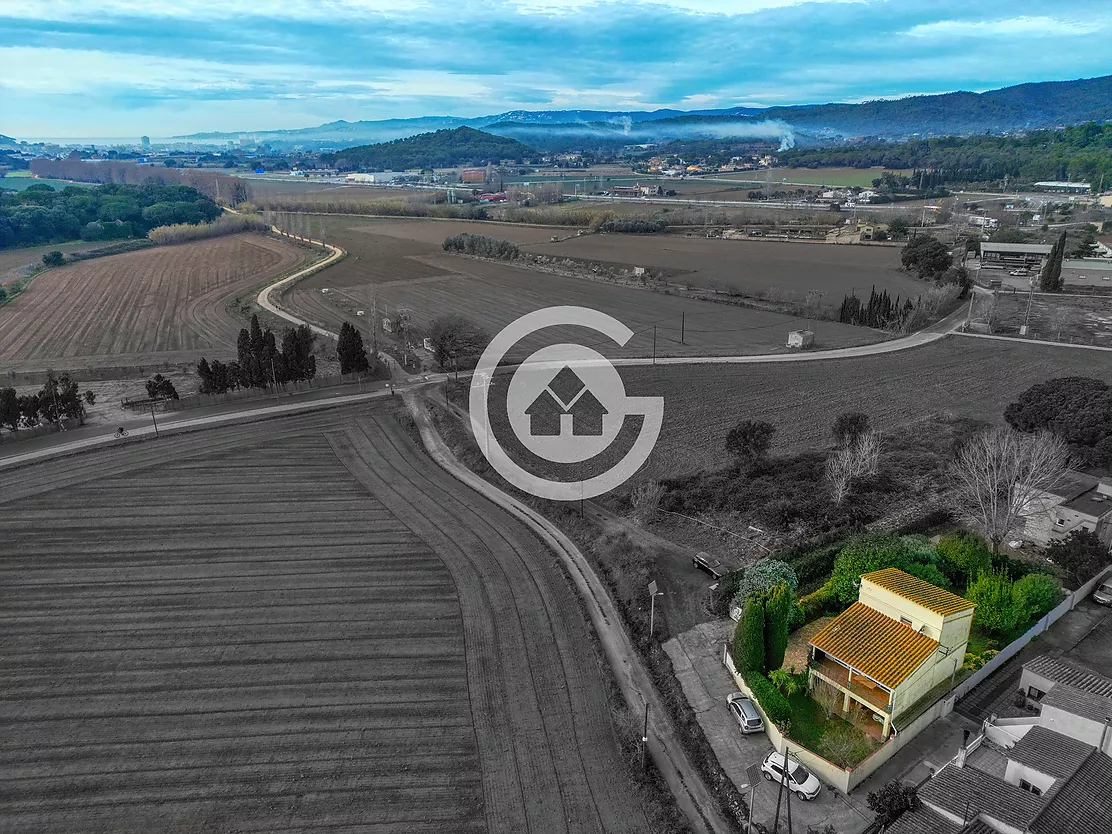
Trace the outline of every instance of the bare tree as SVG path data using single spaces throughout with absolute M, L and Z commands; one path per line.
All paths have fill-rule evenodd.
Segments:
M 865 431 L 843 447 L 833 452 L 826 462 L 826 472 L 835 504 L 841 504 L 850 492 L 854 482 L 877 473 L 879 466 L 880 442 L 878 433 L 874 431 Z
M 1068 461 L 1068 447 L 1061 439 L 1047 432 L 1030 435 L 1020 433 L 1009 427 L 1001 426 L 983 431 L 972 437 L 962 448 L 950 468 L 955 487 L 954 494 L 959 512 L 965 514 L 990 542 L 995 554 L 1007 536 L 1020 527 L 1026 517 L 1042 511 L 1046 492 L 1060 480 Z
M 843 695 L 836 688 L 822 680 L 815 679 L 812 694 L 813 700 L 821 706 L 828 715 L 832 716 L 840 713 L 843 705 Z

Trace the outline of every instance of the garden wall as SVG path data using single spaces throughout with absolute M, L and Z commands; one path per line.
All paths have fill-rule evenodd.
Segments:
M 236 390 L 217 395 L 197 394 L 183 397 L 178 400 L 167 400 L 164 404 L 164 411 L 177 411 L 238 401 L 274 399 L 275 395 L 274 388 L 250 388 Z M 360 390 L 376 382 L 385 384 L 388 380 L 382 380 L 367 374 L 349 374 L 322 377 L 306 381 L 283 383 L 278 386 L 280 394 L 290 394 L 345 385 L 358 385 Z
M 1055 608 L 1043 617 L 1025 633 L 1007 646 L 981 668 L 957 685 L 950 695 L 959 700 L 966 695 L 1025 647 L 1028 643 L 1084 600 L 1103 579 L 1112 572 L 1112 567 L 1107 567 L 1068 596 Z

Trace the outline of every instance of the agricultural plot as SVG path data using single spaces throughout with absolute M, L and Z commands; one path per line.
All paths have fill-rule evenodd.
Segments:
M 0 475 L 0 540 L 19 543 L 0 554 L 5 651 L 1 663 L 0 828 L 7 832 L 291 831 L 400 832 L 636 832 L 647 828 L 622 769 L 603 680 L 575 594 L 555 562 L 528 530 L 432 465 L 389 417 L 369 417 L 365 408 L 232 427 L 96 452 Z
M 543 243 L 524 247 L 527 251 L 550 256 L 583 259 L 630 266 L 655 267 L 675 271 L 672 281 L 726 291 L 735 290 L 754 297 L 772 293 L 779 298 L 803 298 L 809 293 L 820 293 L 827 304 L 837 306 L 845 295 L 855 291 L 867 297 L 871 287 L 905 298 L 922 292 L 924 285 L 899 269 L 899 249 L 883 247 L 714 239 L 676 234 L 636 236 L 611 234 L 607 235 L 587 235 L 555 243 Z
M 237 332 L 243 324 L 224 309 L 229 298 L 289 271 L 305 260 L 306 251 L 283 241 L 257 235 L 236 235 L 176 246 L 162 247 L 81 262 L 45 272 L 36 278 L 26 292 L 0 310 L 0 370 L 34 371 L 48 368 L 67 369 L 138 366 L 166 362 L 194 362 L 203 354 L 220 357 L 234 355 Z
M 407 260 L 414 265 L 412 273 L 400 272 L 396 281 L 341 285 L 331 279 L 332 268 L 298 285 L 286 298 L 290 308 L 336 328 L 342 320 L 367 323 L 351 313 L 361 309 L 369 313 L 375 300 L 381 315 L 393 318 L 401 307 L 408 310 L 416 332 L 426 332 L 433 319 L 449 313 L 462 313 L 493 333 L 520 316 L 546 307 L 563 305 L 584 306 L 613 315 L 636 333 L 624 348 L 614 348 L 613 356 L 651 356 L 655 347 L 657 356 L 703 354 L 766 353 L 785 351 L 789 331 L 811 328 L 819 348 L 843 347 L 874 342 L 883 337 L 879 332 L 837 323 L 819 321 L 688 298 L 608 282 L 569 277 L 531 269 L 440 253 Z M 523 341 L 519 351 L 531 350 L 559 339 L 597 343 L 597 334 L 573 332 L 572 328 L 555 328 Z M 327 295 L 314 287 L 320 283 L 329 287 Z
M 1094 345 L 1112 347 L 1112 297 L 1095 295 L 1087 297 L 1046 295 L 1040 294 L 1029 297 L 1028 293 L 1006 294 L 1000 293 L 991 304 L 993 333 L 1016 336 L 1026 322 L 1028 338 Z
M 864 411 L 879 428 L 893 428 L 935 414 L 949 414 L 1000 423 L 1004 408 L 1031 385 L 1056 377 L 1078 375 L 1097 377 L 1112 382 L 1112 353 L 967 337 L 954 335 L 920 348 L 869 357 L 777 364 L 632 367 L 620 369 L 629 394 L 665 397 L 663 433 L 643 474 L 659 477 L 721 466 L 725 434 L 740 419 L 766 420 L 777 427 L 776 447 L 792 451 L 828 447 L 831 421 L 844 411 Z
M 74 241 L 70 242 L 32 247 L 24 247 L 0 250 L 0 284 L 7 282 L 6 273 L 30 264 L 41 265 L 42 255 L 52 251 L 57 250 L 67 254 L 102 247 L 108 244 L 102 242 Z

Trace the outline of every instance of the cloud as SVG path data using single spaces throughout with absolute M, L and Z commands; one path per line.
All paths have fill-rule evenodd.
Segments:
M 1022 16 L 995 20 L 945 20 L 916 25 L 905 32 L 907 36 L 918 38 L 951 38 L 955 37 L 976 38 L 1024 37 L 1040 37 L 1083 35 L 1092 33 L 1094 29 L 1101 27 L 1092 23 L 1062 20 L 1044 16 Z
M 439 115 L 480 116 L 516 109 L 689 109 L 873 99 L 1107 74 L 1107 25 L 1102 23 L 1108 0 L 1023 0 L 1024 17 L 1015 15 L 1016 0 L 934 0 L 929 4 L 907 0 L 489 0 L 286 0 L 268 7 L 255 0 L 98 0 L 38 0 L 18 3 L 0 0 L 0 95 L 4 133 L 20 136 L 153 133 L 170 122 L 177 133 L 298 127 L 327 121 Z M 1041 37 L 1038 50 L 1016 50 L 1015 39 Z

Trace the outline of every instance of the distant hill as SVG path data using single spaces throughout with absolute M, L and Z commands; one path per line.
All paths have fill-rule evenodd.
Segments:
M 453 129 L 439 130 L 385 143 L 352 147 L 335 153 L 322 156 L 323 161 L 342 170 L 404 170 L 414 168 L 450 167 L 460 165 L 481 165 L 506 159 L 521 160 L 537 155 L 533 149 L 514 139 L 502 137 L 463 126 Z
M 278 147 L 337 147 L 390 141 L 423 133 L 469 127 L 521 141 L 541 150 L 555 150 L 711 138 L 779 138 L 783 146 L 829 144 L 846 138 L 867 137 L 885 140 L 991 132 L 997 134 L 1112 120 L 1112 75 L 1089 79 L 1024 84 L 981 93 L 960 92 L 849 104 L 835 103 L 764 108 L 742 107 L 684 112 L 679 110 L 633 111 L 566 110 L 540 111 L 518 110 L 476 118 L 445 116 L 353 122 L 337 121 L 315 127 L 279 131 L 194 134 L 177 138 L 217 142 L 249 135 Z
M 0 135 L 0 146 L 17 146 L 18 142 L 14 138 L 1 134 Z

